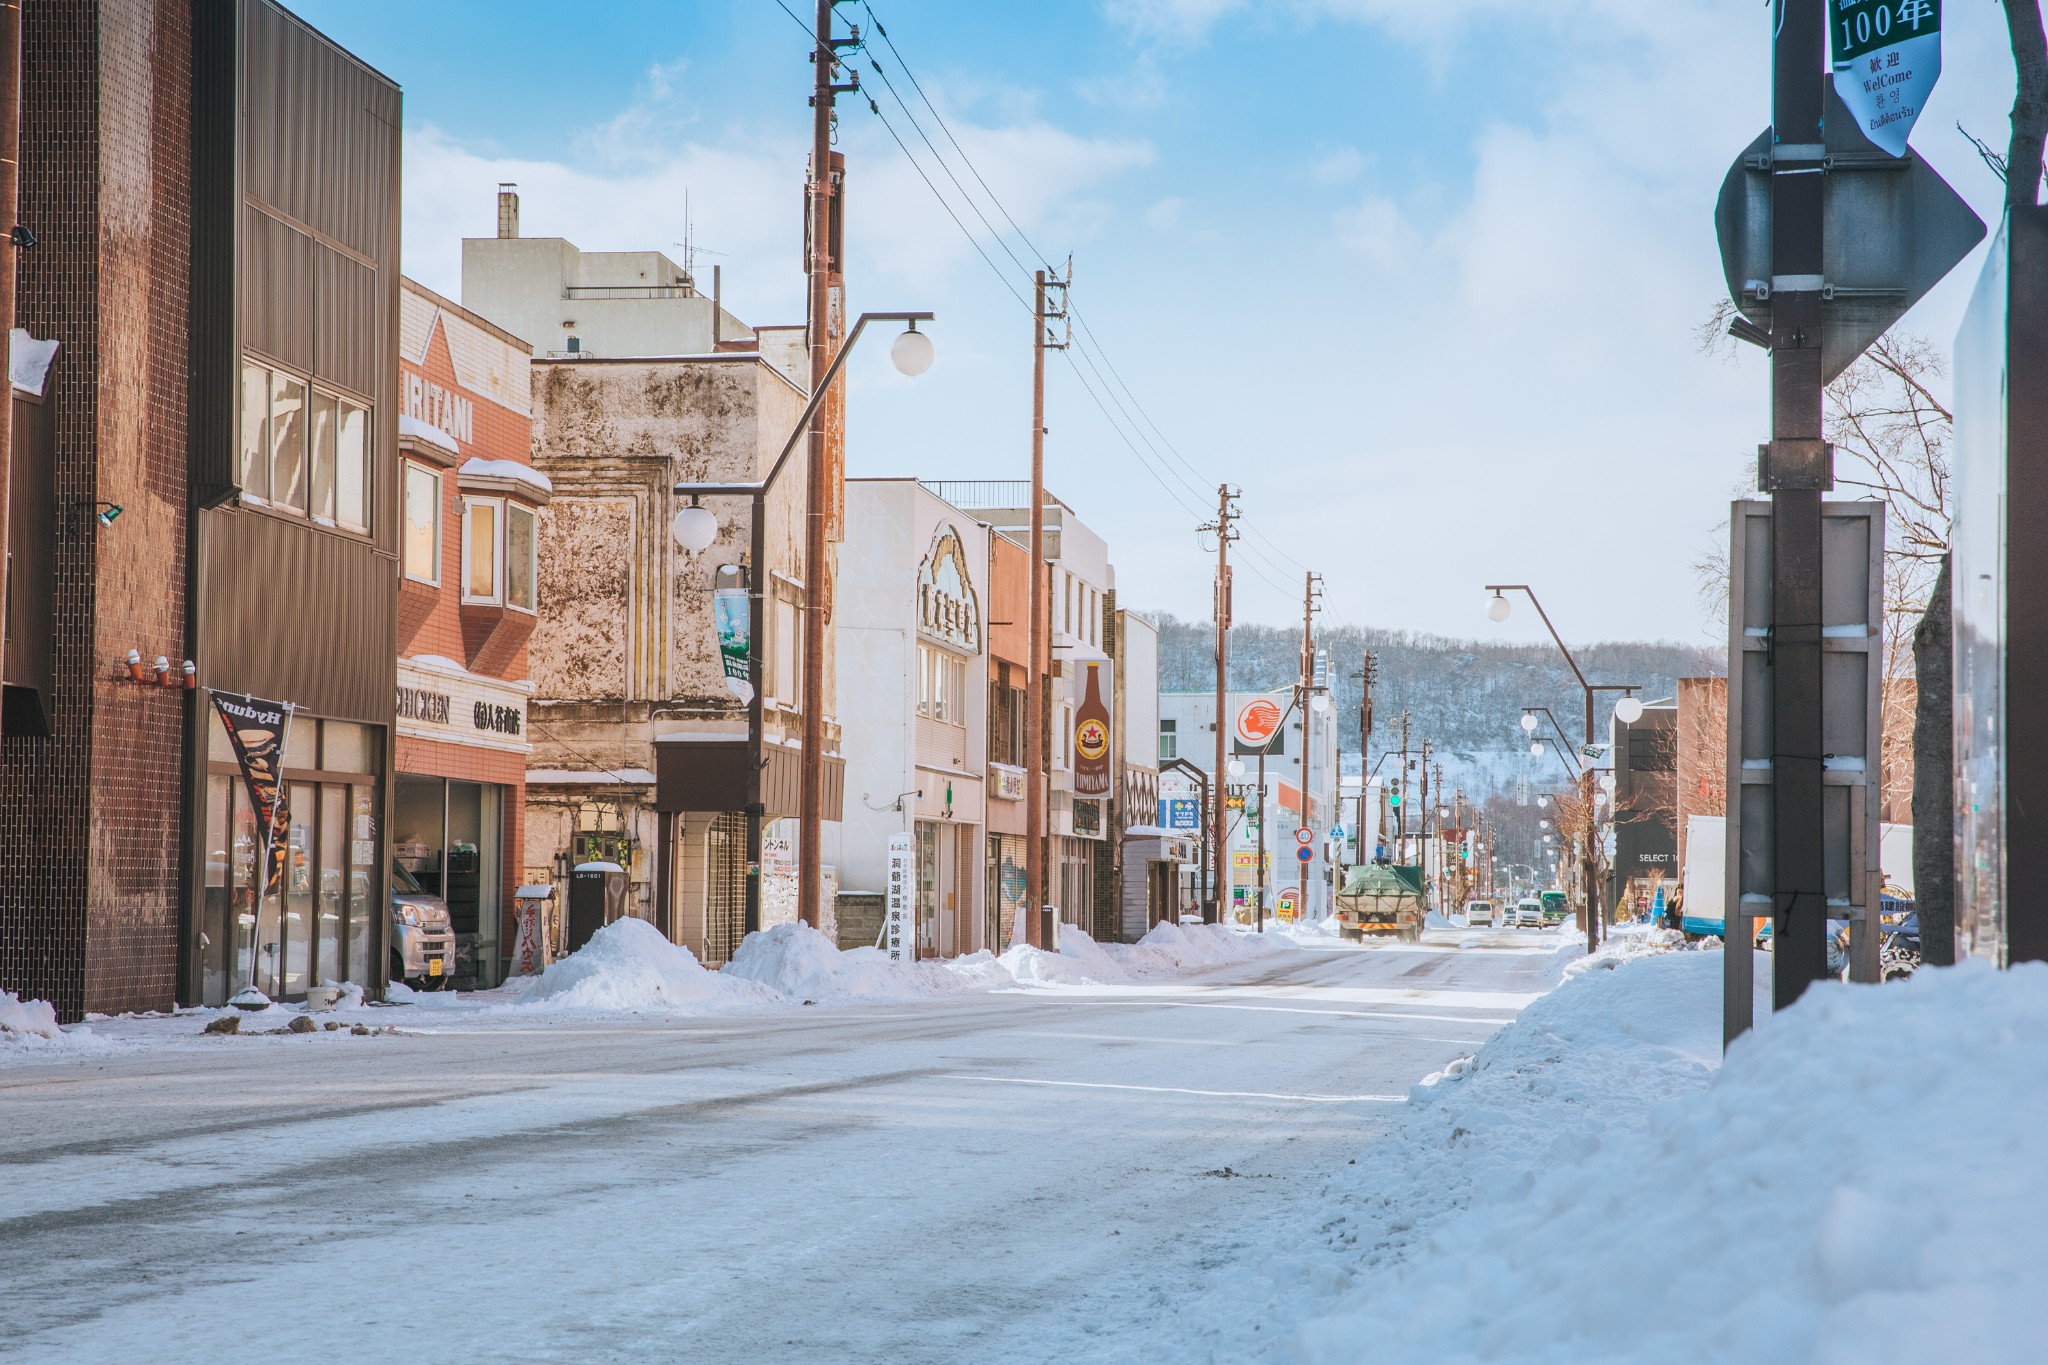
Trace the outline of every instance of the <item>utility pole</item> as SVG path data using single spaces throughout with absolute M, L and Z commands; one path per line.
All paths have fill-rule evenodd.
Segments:
M 1429 884 L 1429 858 L 1428 837 L 1430 802 L 1430 742 L 1425 739 L 1421 743 L 1418 842 L 1418 860 L 1426 895 Z
M 803 662 L 801 688 L 803 746 L 800 784 L 799 917 L 814 929 L 820 925 L 822 902 L 822 841 L 825 741 L 825 638 L 829 628 L 832 569 L 829 560 L 829 520 L 837 499 L 831 450 L 825 424 L 814 424 L 809 439 L 804 568 L 805 582 Z M 808 183 L 808 317 L 809 378 L 813 385 L 828 373 L 831 361 L 830 280 L 835 267 L 832 156 L 835 94 L 858 90 L 858 79 L 836 84 L 839 49 L 859 43 L 858 35 L 836 40 L 833 34 L 836 0 L 816 0 L 813 52 L 813 140 Z M 753 566 L 754 574 L 766 576 L 766 564 Z M 759 848 L 749 851 L 758 865 Z
M 1314 681 L 1314 616 L 1322 594 L 1322 575 L 1307 571 L 1305 578 L 1303 630 L 1300 663 L 1300 689 L 1303 737 L 1299 768 L 1302 828 L 1313 830 L 1311 791 L 1312 692 Z M 1305 918 L 1308 907 L 1307 889 L 1310 864 L 1298 861 L 1298 899 L 1297 914 Z
M 1826 269 L 1823 235 L 1823 97 L 1826 57 L 1823 0 L 1778 0 L 1773 80 L 1771 347 L 1773 436 L 1760 466 L 1760 486 L 1771 495 L 1772 701 L 1773 995 L 1776 1008 L 1786 1008 L 1827 971 L 1823 799 L 1821 496 L 1834 485 L 1832 449 L 1823 438 L 1822 292 Z
M 1393 861 L 1398 864 L 1405 863 L 1407 858 L 1405 820 L 1408 804 L 1408 782 L 1411 714 L 1405 707 L 1402 714 L 1401 743 L 1401 757 L 1394 856 Z
M 1029 912 L 1027 940 L 1046 952 L 1054 949 L 1053 915 L 1047 891 L 1048 836 L 1045 782 L 1047 699 L 1045 688 L 1049 664 L 1050 562 L 1045 552 L 1044 501 L 1045 371 L 1047 351 L 1064 349 L 1067 342 L 1050 339 L 1048 321 L 1065 318 L 1064 294 L 1058 310 L 1048 308 L 1048 291 L 1066 288 L 1066 282 L 1041 269 L 1034 274 L 1033 347 L 1033 411 L 1031 436 L 1030 541 L 1031 583 L 1030 587 L 1028 644 L 1031 660 L 1027 674 L 1027 893 Z
M 1204 911 L 1204 923 L 1224 923 L 1224 907 L 1230 895 L 1227 806 L 1227 737 L 1230 725 L 1226 713 L 1228 638 L 1232 612 L 1231 574 L 1227 549 L 1237 535 L 1233 525 L 1239 515 L 1235 501 L 1239 492 L 1226 483 L 1218 486 L 1218 520 L 1199 530 L 1216 533 L 1218 558 L 1214 585 L 1215 649 L 1215 724 L 1214 775 L 1216 794 L 1213 812 L 1214 897 Z

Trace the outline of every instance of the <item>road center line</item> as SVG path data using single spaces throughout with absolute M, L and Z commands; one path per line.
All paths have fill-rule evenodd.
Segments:
M 1338 1017 L 1439 1022 L 1451 1022 L 1481 1026 L 1497 1027 L 1514 1022 L 1514 1018 L 1482 1018 L 1413 1013 L 1392 1013 L 1325 1009 L 1306 1007 L 1262 1006 L 1180 1001 L 1158 1001 L 1157 1004 L 1173 1007 L 1239 1010 L 1296 1014 L 1329 1015 Z
M 940 1074 L 933 1078 L 1055 1087 L 1082 1088 L 1223 1098 L 1254 1098 L 1316 1103 L 1404 1103 L 1407 1096 L 1381 1095 L 1334 1095 L 1221 1091 L 1181 1088 L 961 1074 Z

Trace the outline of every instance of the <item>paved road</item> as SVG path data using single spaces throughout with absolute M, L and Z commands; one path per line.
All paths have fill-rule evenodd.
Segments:
M 252 1039 L 0 1072 L 0 1358 L 46 1361 L 940 1361 L 1170 1358 L 1188 1295 L 1228 1264 L 1245 1225 L 1312 1196 L 1322 1172 L 1360 1155 L 1415 1081 L 1472 1048 L 1551 980 L 1533 936 L 1440 934 L 1419 948 L 1305 950 L 1166 986 L 976 996 L 912 1006 L 819 1009 L 769 1016 L 382 1036 Z

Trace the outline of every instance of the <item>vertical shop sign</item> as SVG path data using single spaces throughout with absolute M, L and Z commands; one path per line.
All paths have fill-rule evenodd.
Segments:
M 1073 791 L 1077 796 L 1102 797 L 1110 795 L 1112 788 L 1110 755 L 1111 745 L 1110 714 L 1101 694 L 1099 664 L 1091 662 L 1087 664 L 1086 694 L 1075 713 L 1073 740 L 1075 757 Z
M 888 848 L 888 880 L 883 939 L 884 952 L 893 963 L 913 961 L 914 943 L 912 920 L 912 841 L 908 833 L 891 836 Z
M 747 588 L 728 587 L 715 589 L 713 596 L 714 626 L 727 686 L 744 703 L 752 703 L 753 691 L 750 676 L 750 614 Z
M 288 851 L 289 829 L 288 800 L 281 780 L 282 758 L 294 709 L 291 704 L 214 691 L 211 697 L 238 761 L 262 843 L 259 864 L 263 870 L 256 892 L 256 914 L 260 924 L 263 901 L 279 892 Z M 247 985 L 254 988 L 257 949 L 253 937 Z

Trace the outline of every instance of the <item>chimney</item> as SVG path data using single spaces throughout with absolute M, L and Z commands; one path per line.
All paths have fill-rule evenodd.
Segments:
M 519 199 L 515 182 L 500 182 L 497 195 L 498 217 L 497 236 L 501 239 L 519 238 Z

